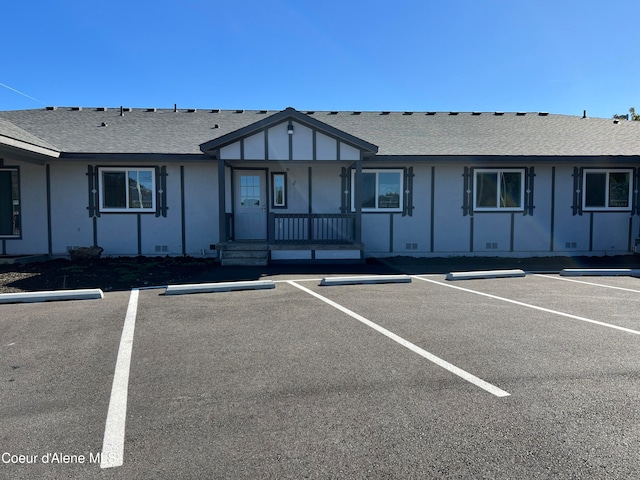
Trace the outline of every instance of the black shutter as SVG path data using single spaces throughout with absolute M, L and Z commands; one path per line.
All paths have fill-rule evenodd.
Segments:
M 632 202 L 632 214 L 640 215 L 640 200 L 639 202 L 640 186 L 639 184 L 640 180 L 640 168 L 636 169 L 633 169 L 634 174 L 633 183 L 629 188 L 633 188 Z
M 534 207 L 534 182 L 535 174 L 534 167 L 530 167 L 529 169 L 525 169 L 525 200 L 524 211 L 523 215 L 533 215 Z
M 573 215 L 582 215 L 582 207 L 581 202 L 582 194 L 582 168 L 574 167 L 573 180 L 573 202 L 572 209 Z
M 88 179 L 88 211 L 89 217 L 99 217 L 100 215 L 99 203 L 98 180 L 98 168 L 91 165 L 88 165 L 87 175 Z
M 167 175 L 166 170 L 166 165 L 161 167 L 156 167 L 156 217 L 163 216 L 161 217 L 166 217 L 168 208 L 167 204 L 166 183 L 166 179 Z
M 464 167 L 463 180 L 463 203 L 462 208 L 463 212 L 463 216 L 473 216 L 473 208 L 472 199 L 473 191 L 472 187 L 473 183 L 472 178 L 473 173 L 473 169 L 467 168 L 469 167 Z
M 342 167 L 341 172 L 341 205 L 340 209 L 342 214 L 345 214 L 350 212 L 350 174 L 350 170 L 345 167 Z
M 404 195 L 404 206 L 402 216 L 412 216 L 413 210 L 414 209 L 413 202 L 413 180 L 414 178 L 413 167 L 409 167 L 408 169 L 404 168 L 404 176 L 405 176 L 403 184 L 404 186 L 404 192 L 401 193 Z

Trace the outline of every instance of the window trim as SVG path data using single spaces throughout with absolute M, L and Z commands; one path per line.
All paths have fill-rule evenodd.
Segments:
M 99 211 L 102 213 L 155 213 L 157 210 L 157 190 L 156 167 L 98 167 L 98 191 Z M 125 175 L 125 179 L 128 179 L 130 171 L 141 172 L 151 172 L 152 184 L 151 190 L 152 192 L 152 205 L 148 208 L 141 207 L 137 208 L 128 207 L 120 208 L 112 208 L 104 206 L 104 194 L 105 190 L 103 172 L 123 172 Z M 128 185 L 125 185 L 125 191 L 126 205 L 129 205 L 129 190 Z
M 526 168 L 497 168 L 473 168 L 473 212 L 525 212 Z M 520 206 L 516 207 L 502 207 L 498 204 L 500 197 L 500 182 L 497 183 L 498 188 L 497 192 L 496 205 L 495 207 L 479 207 L 477 204 L 478 196 L 478 173 L 495 173 L 499 175 L 503 173 L 521 173 L 520 190 Z
M 286 209 L 288 204 L 287 199 L 287 172 L 271 172 L 271 208 L 276 209 Z M 277 198 L 276 189 L 276 177 L 283 177 L 283 200 L 281 204 L 276 202 L 276 196 Z
M 375 168 L 377 169 L 362 168 L 362 175 L 375 173 L 376 177 L 375 188 L 376 188 L 375 197 L 376 206 L 378 203 L 378 193 L 379 183 L 378 178 L 380 173 L 398 173 L 400 182 L 399 197 L 399 206 L 395 208 L 382 208 L 377 206 L 372 208 L 368 208 L 362 207 L 361 210 L 364 213 L 396 213 L 404 211 L 404 179 L 405 173 L 403 168 Z M 353 168 L 351 171 L 351 211 L 355 213 L 355 176 L 356 172 Z
M 632 211 L 633 208 L 634 168 L 584 168 L 582 172 L 582 190 L 581 194 L 582 206 L 582 211 L 587 212 L 627 212 Z M 629 175 L 628 204 L 626 207 L 614 207 L 608 206 L 609 202 L 610 186 L 610 173 L 625 173 Z M 587 206 L 587 175 L 591 173 L 596 174 L 605 174 L 605 206 Z
M 18 223 L 18 234 L 0 234 L 0 239 L 4 240 L 15 239 L 22 239 L 23 230 L 22 227 L 22 199 L 21 184 L 20 167 L 16 166 L 8 166 L 2 165 L 0 167 L 0 171 L 7 171 L 16 173 L 18 192 L 17 190 L 18 202 L 18 207 L 16 211 L 13 211 L 14 215 L 17 210 Z M 12 197 L 12 202 L 14 201 Z

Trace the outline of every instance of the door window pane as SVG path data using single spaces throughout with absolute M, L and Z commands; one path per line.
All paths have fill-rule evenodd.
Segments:
M 241 188 L 240 197 L 241 206 L 249 208 L 260 207 L 260 177 L 256 175 L 241 175 L 240 183 Z

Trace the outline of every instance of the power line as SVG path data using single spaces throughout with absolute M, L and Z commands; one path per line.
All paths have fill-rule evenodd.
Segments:
M 4 87 L 10 90 L 26 97 L 44 105 L 45 103 L 39 100 L 20 91 L 2 83 L 0 83 L 0 86 Z

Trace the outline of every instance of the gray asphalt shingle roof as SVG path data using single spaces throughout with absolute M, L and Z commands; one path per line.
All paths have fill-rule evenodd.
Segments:
M 29 144 L 52 150 L 58 150 L 53 145 L 10 122 L 1 118 L 0 119 L 0 135 Z
M 534 113 L 488 113 L 412 112 L 336 112 L 316 111 L 311 114 L 313 118 L 378 146 L 378 155 L 437 156 L 464 155 L 565 156 L 640 156 L 640 122 L 621 121 L 617 123 L 610 119 Z M 254 110 L 212 110 L 132 109 L 121 116 L 119 108 L 103 109 L 89 108 L 77 109 L 62 107 L 55 109 L 0 111 L 0 134 L 68 153 L 132 153 L 201 154 L 200 145 L 251 124 L 278 112 Z

